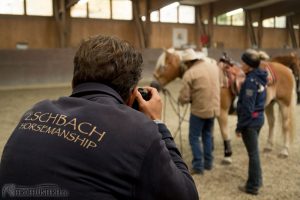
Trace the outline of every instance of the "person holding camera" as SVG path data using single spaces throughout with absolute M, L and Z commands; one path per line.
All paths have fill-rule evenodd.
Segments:
M 0 166 L 0 186 L 2 190 L 2 196 L 15 198 L 19 193 L 11 193 L 12 185 L 14 190 L 30 188 L 31 191 L 46 186 L 56 189 L 56 193 L 23 193 L 23 197 L 64 197 L 68 199 L 106 199 L 177 200 L 195 200 L 199 198 L 196 187 L 166 125 L 160 121 L 162 109 L 162 101 L 156 89 L 149 87 L 145 87 L 150 99 L 146 102 L 136 88 L 141 76 L 142 55 L 128 43 L 115 37 L 97 35 L 82 42 L 74 58 L 74 70 L 72 84 L 73 91 L 70 97 L 61 97 L 57 100 L 45 100 L 36 104 L 23 115 L 19 123 L 9 139 L 4 149 Z M 131 107 L 136 99 L 139 105 L 139 112 Z

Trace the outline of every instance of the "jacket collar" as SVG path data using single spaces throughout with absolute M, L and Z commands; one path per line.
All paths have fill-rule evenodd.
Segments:
M 98 94 L 104 94 L 110 96 L 111 96 L 117 100 L 119 102 L 123 104 L 124 102 L 121 97 L 115 90 L 110 87 L 106 85 L 101 83 L 91 82 L 86 82 L 88 83 L 84 83 L 80 84 L 73 88 L 72 94 L 71 97 L 81 97 L 89 95 Z

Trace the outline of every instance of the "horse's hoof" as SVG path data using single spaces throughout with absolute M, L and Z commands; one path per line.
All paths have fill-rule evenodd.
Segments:
M 283 159 L 288 158 L 289 154 L 287 149 L 283 149 L 285 150 L 282 150 L 278 156 L 278 157 Z
M 267 153 L 271 152 L 273 150 L 273 146 L 272 143 L 268 142 L 267 141 L 265 148 L 264 147 L 264 152 Z
M 229 165 L 233 162 L 232 161 L 231 157 L 224 157 L 221 163 L 221 164 L 225 165 Z
M 272 151 L 272 148 L 266 147 L 265 147 L 263 151 L 265 152 L 263 153 L 268 153 Z

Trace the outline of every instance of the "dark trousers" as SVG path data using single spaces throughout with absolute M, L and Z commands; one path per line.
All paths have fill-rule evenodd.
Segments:
M 247 150 L 249 159 L 248 174 L 248 179 L 246 185 L 246 189 L 249 191 L 258 191 L 258 190 L 262 185 L 262 172 L 260 163 L 259 148 L 258 138 L 259 134 L 260 128 L 248 128 L 243 131 L 242 132 L 242 138 L 245 146 Z

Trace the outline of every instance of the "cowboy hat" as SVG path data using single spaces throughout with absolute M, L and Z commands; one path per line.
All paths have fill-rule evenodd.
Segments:
M 194 60 L 199 60 L 204 58 L 205 57 L 204 53 L 200 52 L 197 52 L 197 53 L 191 48 L 184 50 L 182 54 L 182 61 L 184 62 Z

